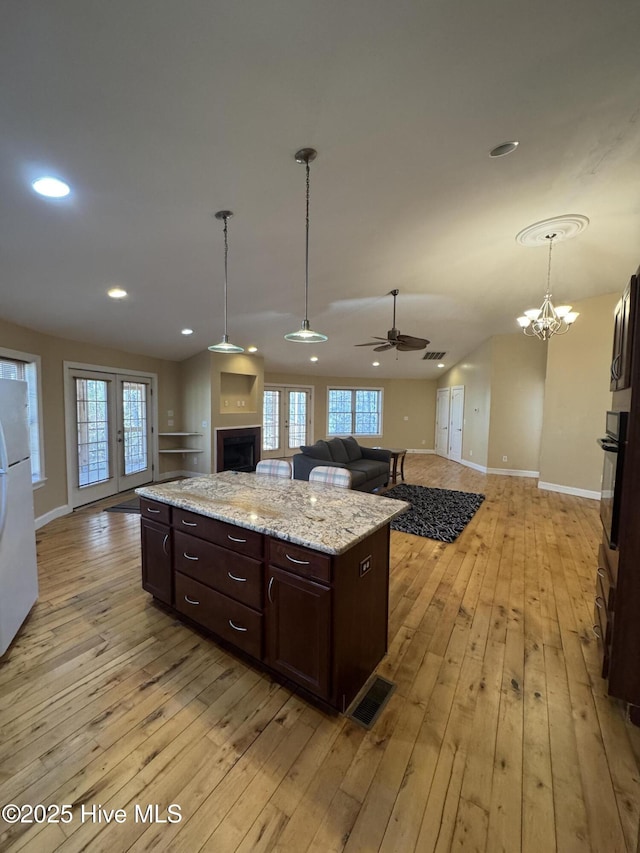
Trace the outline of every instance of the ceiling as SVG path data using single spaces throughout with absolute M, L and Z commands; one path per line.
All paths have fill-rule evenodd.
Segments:
M 213 212 L 229 207 L 229 335 L 234 344 L 256 344 L 268 370 L 333 375 L 433 378 L 439 369 L 419 353 L 374 352 L 353 346 L 391 329 L 392 288 L 398 288 L 397 325 L 403 333 L 426 337 L 451 367 L 492 334 L 518 333 L 513 317 L 542 302 L 547 274 L 547 248 L 526 248 L 514 240 L 520 229 L 548 217 L 580 213 L 591 220 L 586 232 L 553 248 L 552 284 L 556 305 L 622 289 L 640 260 L 640 112 L 638 62 L 640 7 L 635 0 L 540 0 L 535 5 L 501 0 L 138 0 L 3 0 L 0 33 L 0 317 L 51 334 L 172 360 L 183 360 L 220 340 L 223 330 L 223 238 Z M 330 341 L 316 346 L 287 343 L 282 335 L 299 328 L 304 315 L 304 169 L 292 156 L 303 145 L 319 150 L 311 169 L 309 319 Z M 51 202 L 35 195 L 29 182 L 46 173 L 64 178 L 73 190 L 68 198 Z M 489 149 L 511 139 L 521 143 L 513 155 L 491 159 Z M 116 303 L 105 294 L 116 283 L 129 291 L 128 299 Z

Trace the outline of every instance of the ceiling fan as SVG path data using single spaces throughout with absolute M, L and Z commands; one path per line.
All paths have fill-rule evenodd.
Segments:
M 373 346 L 376 352 L 386 351 L 394 348 L 398 351 L 418 351 L 426 348 L 430 342 L 426 339 L 403 334 L 395 327 L 396 317 L 396 298 L 399 292 L 397 288 L 388 293 L 393 296 L 394 303 L 393 308 L 393 322 L 392 329 L 389 330 L 385 338 L 374 336 L 375 340 L 367 343 L 357 344 L 354 346 Z

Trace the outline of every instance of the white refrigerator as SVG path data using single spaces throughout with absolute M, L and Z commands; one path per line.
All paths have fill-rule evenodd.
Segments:
M 0 379 L 0 657 L 5 653 L 38 597 L 38 584 L 34 514 L 27 405 L 27 383 L 23 381 Z

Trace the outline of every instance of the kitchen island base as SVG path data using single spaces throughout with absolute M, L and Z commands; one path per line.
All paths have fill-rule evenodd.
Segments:
M 141 501 L 141 526 L 143 585 L 158 601 L 189 624 L 208 633 L 222 645 L 324 709 L 344 713 L 386 652 L 387 642 L 390 528 L 387 522 L 340 554 L 330 554 L 144 497 Z

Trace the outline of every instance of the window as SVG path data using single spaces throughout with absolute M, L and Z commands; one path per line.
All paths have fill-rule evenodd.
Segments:
M 44 480 L 44 460 L 42 448 L 42 430 L 40 420 L 40 360 L 39 356 L 22 353 L 4 349 L 0 349 L 0 379 L 23 380 L 27 382 L 28 390 L 28 411 L 30 434 L 30 443 L 32 474 L 32 481 L 36 483 Z
M 358 388 L 353 389 L 345 388 L 328 388 L 328 435 L 382 435 L 382 389 Z

